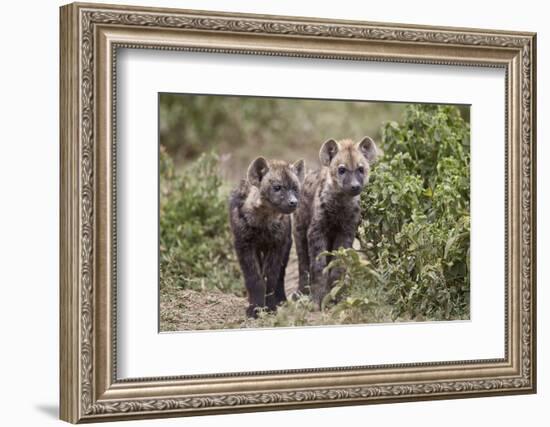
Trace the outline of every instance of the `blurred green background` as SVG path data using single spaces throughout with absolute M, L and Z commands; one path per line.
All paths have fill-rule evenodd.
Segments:
M 318 152 L 322 143 L 329 138 L 340 139 L 349 138 L 357 140 L 367 134 L 379 142 L 381 135 L 381 122 L 399 119 L 407 104 L 393 103 L 339 101 L 227 96 L 164 94 L 160 96 L 160 142 L 175 163 L 176 167 L 180 167 L 195 159 L 202 153 L 215 150 L 220 158 L 220 172 L 224 179 L 234 182 L 244 177 L 248 164 L 257 156 L 293 161 L 303 158 L 308 169 L 318 168 Z

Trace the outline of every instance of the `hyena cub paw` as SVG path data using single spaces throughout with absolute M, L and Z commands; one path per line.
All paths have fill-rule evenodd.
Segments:
M 279 302 L 274 294 L 270 294 L 266 295 L 266 307 L 269 312 L 275 312 L 279 303 Z
M 261 309 L 259 306 L 255 305 L 249 305 L 246 310 L 246 315 L 248 318 L 257 319 L 261 310 Z

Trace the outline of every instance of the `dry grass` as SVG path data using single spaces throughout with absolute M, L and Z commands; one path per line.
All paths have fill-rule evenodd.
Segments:
M 245 315 L 246 299 L 234 295 L 214 290 L 199 291 L 187 289 L 174 289 L 169 293 L 162 293 L 161 298 L 161 331 L 174 331 L 230 328 L 241 327 L 246 321 Z
M 160 296 L 160 328 L 161 332 L 179 331 L 277 327 L 313 326 L 359 323 L 341 317 L 341 313 L 329 310 L 315 311 L 309 298 L 303 297 L 295 301 L 290 301 L 278 309 L 277 313 L 262 313 L 258 319 L 249 319 L 244 315 L 247 304 L 246 298 L 230 293 L 225 293 L 206 285 L 202 290 L 185 289 L 164 286 Z M 298 282 L 298 272 L 297 257 L 293 247 L 291 254 L 285 278 L 285 286 L 287 295 L 291 295 L 297 290 Z M 377 323 L 394 321 L 391 316 L 391 306 L 378 306 L 367 316 L 362 315 L 360 323 Z M 410 320 L 401 318 L 396 321 Z

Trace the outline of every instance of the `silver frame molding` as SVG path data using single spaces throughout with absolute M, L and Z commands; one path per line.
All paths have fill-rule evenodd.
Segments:
M 61 211 L 60 229 L 60 418 L 71 423 L 267 410 L 529 393 L 536 392 L 536 115 L 536 34 L 532 33 L 269 16 L 77 3 L 61 7 L 60 64 Z M 118 380 L 116 371 L 116 62 L 118 48 L 174 50 L 351 60 L 498 67 L 506 71 L 506 173 L 504 177 L 506 188 L 506 262 L 505 355 L 503 359 L 259 372 Z

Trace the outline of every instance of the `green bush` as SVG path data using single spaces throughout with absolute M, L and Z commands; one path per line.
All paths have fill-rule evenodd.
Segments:
M 161 286 L 197 289 L 216 288 L 242 295 L 243 289 L 240 279 L 240 275 L 233 251 L 228 220 L 227 197 L 222 187 L 222 181 L 218 174 L 218 157 L 214 154 L 203 154 L 194 163 L 176 172 L 172 160 L 161 147 L 160 166 L 160 264 Z
M 378 274 L 372 267 L 369 261 L 365 259 L 363 253 L 352 248 L 341 248 L 337 250 L 320 254 L 329 256 L 330 261 L 325 270 L 326 274 L 331 269 L 339 269 L 342 273 L 339 279 L 335 281 L 329 294 L 322 300 L 322 309 L 329 308 L 330 317 L 343 324 L 369 323 L 379 321 L 381 316 L 376 313 L 381 308 L 385 309 L 383 305 L 384 296 L 377 284 L 379 280 Z M 337 304 L 332 305 L 333 301 Z
M 452 319 L 469 317 L 469 310 L 470 174 L 469 125 L 462 118 L 458 109 L 451 106 L 416 105 L 408 107 L 403 124 L 387 123 L 383 128 L 382 148 L 384 152 L 383 158 L 373 169 L 367 189 L 363 193 L 361 201 L 363 220 L 358 233 L 359 240 L 374 273 L 378 285 L 384 289 L 394 317 L 402 316 L 420 319 Z

